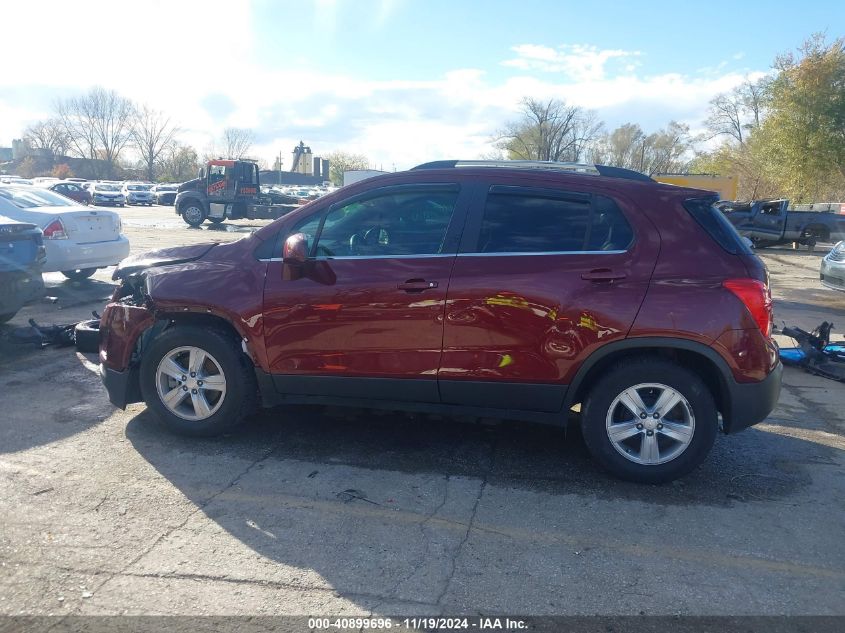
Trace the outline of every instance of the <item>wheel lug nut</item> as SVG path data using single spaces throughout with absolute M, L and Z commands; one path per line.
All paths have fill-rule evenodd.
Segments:
M 663 425 L 662 424 L 658 424 L 657 427 L 658 431 L 659 430 L 663 428 Z
M 653 436 L 654 432 L 651 430 L 649 430 L 646 432 L 647 436 Z
M 203 384 L 203 381 L 199 380 L 198 382 L 197 380 L 197 385 L 200 386 L 204 385 Z
M 636 427 L 638 430 L 642 430 L 643 429 L 643 425 L 641 424 L 637 424 Z
M 642 419 L 646 419 L 647 418 L 647 414 L 644 412 L 642 412 L 639 417 Z
M 190 372 L 190 376 L 193 378 L 194 377 L 196 377 L 196 372 Z
M 655 419 L 659 419 L 659 413 L 655 412 L 652 417 Z
M 198 393 L 196 389 L 192 389 L 191 392 L 192 394 L 196 394 Z
M 188 389 L 188 387 L 187 386 L 183 386 L 183 391 L 187 391 Z
M 187 376 L 183 375 L 182 374 L 181 380 L 183 381 L 187 380 Z

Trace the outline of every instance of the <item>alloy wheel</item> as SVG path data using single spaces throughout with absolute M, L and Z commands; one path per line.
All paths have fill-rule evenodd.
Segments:
M 627 388 L 614 399 L 608 410 L 606 418 L 606 429 L 608 437 L 615 450 L 627 459 L 635 463 L 645 465 L 659 465 L 675 459 L 688 448 L 695 432 L 695 418 L 690 403 L 680 392 L 666 385 L 658 383 L 643 383 Z
M 209 418 L 218 411 L 224 400 L 226 393 L 226 379 L 220 364 L 212 355 L 198 347 L 184 346 L 173 349 L 167 353 L 158 364 L 155 378 L 157 391 L 161 401 L 170 412 L 186 420 L 199 421 Z

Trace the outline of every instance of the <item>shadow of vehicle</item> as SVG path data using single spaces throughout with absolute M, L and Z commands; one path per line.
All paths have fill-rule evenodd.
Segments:
M 380 608 L 384 594 L 431 605 L 448 575 L 449 552 L 457 551 L 473 529 L 533 543 L 574 525 L 574 518 L 559 514 L 559 505 L 582 515 L 578 520 L 589 521 L 590 506 L 598 500 L 648 503 L 660 517 L 670 506 L 726 506 L 747 501 L 770 500 L 780 504 L 812 482 L 803 464 L 832 459 L 833 449 L 795 438 L 753 429 L 718 443 L 711 458 L 697 472 L 672 486 L 639 486 L 612 479 L 592 465 L 577 432 L 510 423 L 493 425 L 463 424 L 430 416 L 312 407 L 294 407 L 262 413 L 243 432 L 215 439 L 187 439 L 168 434 L 156 418 L 146 410 L 129 421 L 125 434 L 140 455 L 217 525 L 245 547 L 225 545 L 217 529 L 198 519 L 185 526 L 192 548 L 199 548 L 200 556 L 184 562 L 139 569 L 137 573 L 173 573 L 237 575 L 258 564 L 261 577 L 287 585 L 301 581 L 321 585 L 365 608 Z M 522 562 L 505 555 L 490 563 L 501 577 L 519 577 Z M 165 543 L 154 564 L 182 557 L 185 542 L 178 539 Z M 423 564 L 433 568 L 432 577 L 415 575 Z M 505 513 L 507 526 L 495 523 L 496 512 Z M 484 502 L 486 523 L 475 512 Z M 515 532 L 510 520 L 527 527 Z M 580 531 L 569 538 L 590 538 Z

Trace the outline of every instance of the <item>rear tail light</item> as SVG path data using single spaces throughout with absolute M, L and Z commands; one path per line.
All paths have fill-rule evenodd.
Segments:
M 46 226 L 43 230 L 44 239 L 54 240 L 59 239 L 69 239 L 64 225 L 61 220 L 62 219 L 57 218 Z
M 742 301 L 760 330 L 767 339 L 771 336 L 773 323 L 773 315 L 771 294 L 767 285 L 756 279 L 742 278 L 722 281 L 722 286 L 730 291 Z

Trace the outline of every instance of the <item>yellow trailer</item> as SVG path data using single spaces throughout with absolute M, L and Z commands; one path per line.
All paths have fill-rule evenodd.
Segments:
M 712 191 L 717 192 L 721 200 L 736 200 L 738 182 L 736 176 L 721 176 L 710 174 L 679 174 L 665 173 L 653 175 L 652 178 L 657 181 L 663 183 Z

